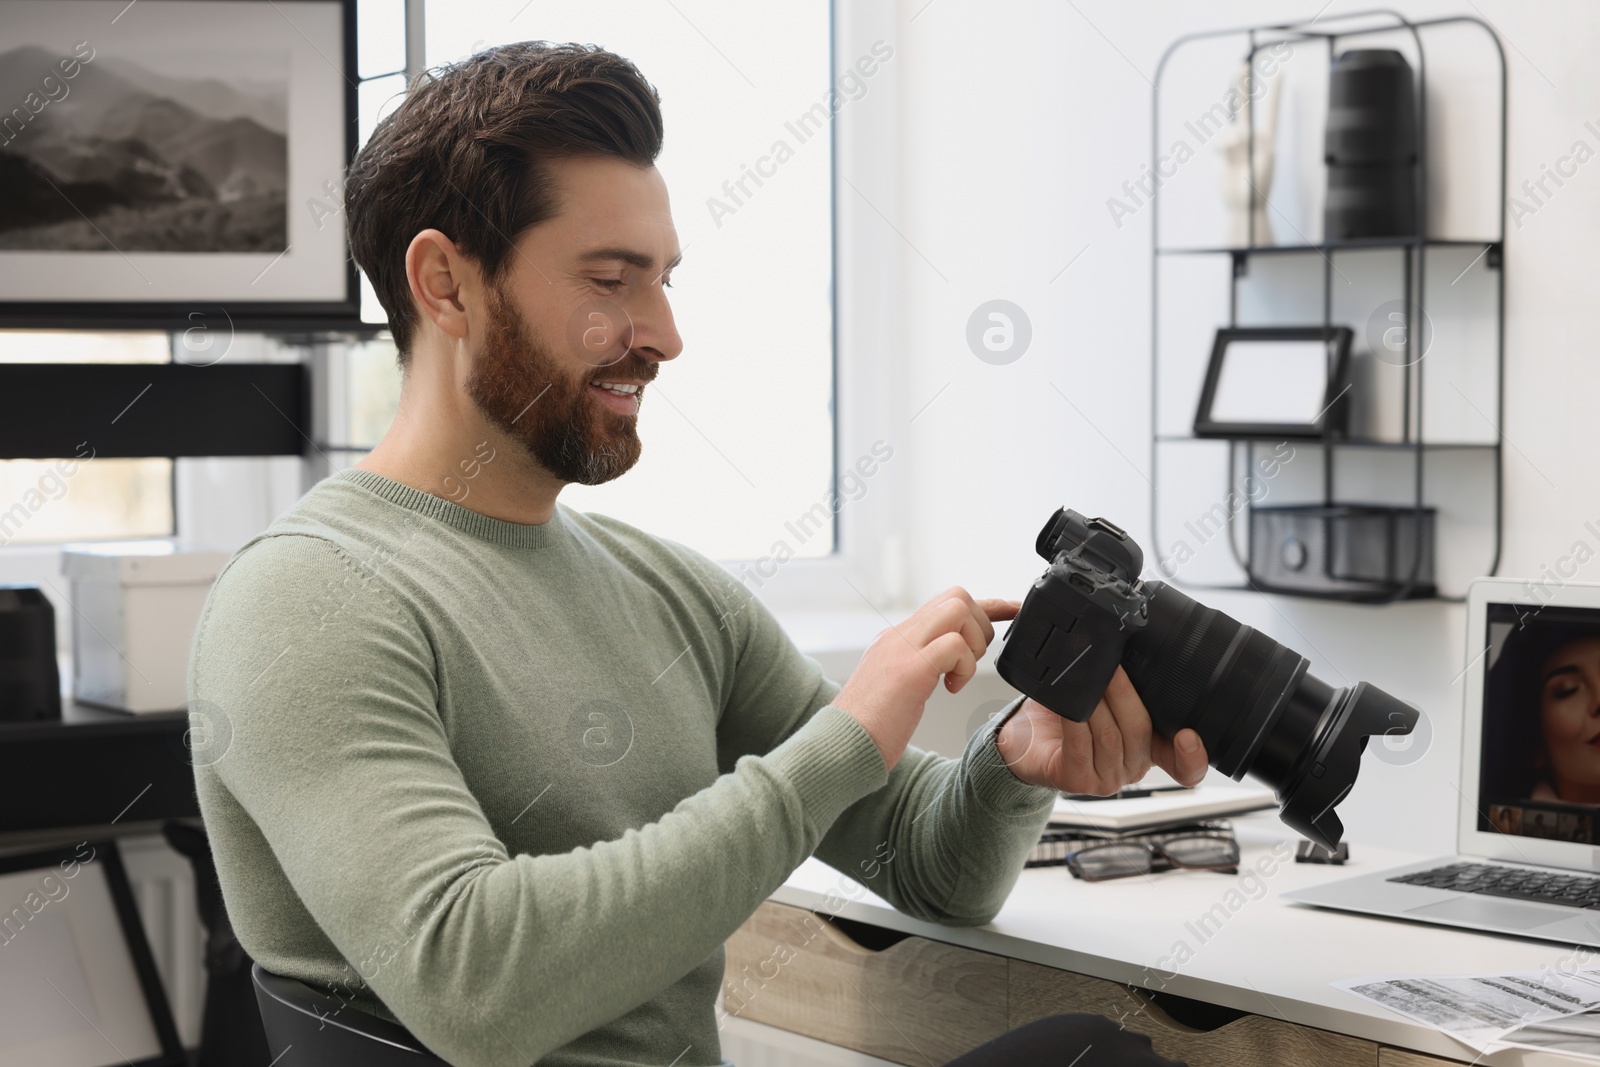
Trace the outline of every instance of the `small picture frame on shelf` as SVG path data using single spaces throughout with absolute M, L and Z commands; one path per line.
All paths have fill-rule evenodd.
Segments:
M 1348 418 L 1349 364 L 1352 330 L 1343 326 L 1224 328 L 1217 331 L 1195 418 L 1194 436 L 1213 438 L 1319 438 L 1344 435 Z

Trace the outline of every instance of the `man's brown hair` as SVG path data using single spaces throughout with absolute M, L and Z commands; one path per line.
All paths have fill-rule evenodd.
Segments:
M 418 232 L 435 227 L 475 260 L 491 284 L 505 276 L 518 237 L 559 210 L 546 163 L 555 158 L 596 154 L 620 158 L 642 167 L 652 165 L 662 148 L 663 128 L 657 92 L 631 62 L 597 46 L 529 41 L 494 47 L 418 77 L 403 103 L 380 123 L 352 163 L 346 180 L 344 205 L 351 255 L 368 276 L 386 313 L 402 366 L 408 362 L 417 323 L 405 270 L 405 251 Z

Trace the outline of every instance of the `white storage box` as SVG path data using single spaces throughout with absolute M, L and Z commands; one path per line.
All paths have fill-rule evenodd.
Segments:
M 188 655 L 205 597 L 231 554 L 166 540 L 63 545 L 62 572 L 71 585 L 73 649 L 73 697 L 80 701 L 132 712 L 182 710 L 186 705 Z

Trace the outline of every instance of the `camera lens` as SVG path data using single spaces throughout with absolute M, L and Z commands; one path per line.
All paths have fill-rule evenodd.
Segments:
M 1151 716 L 1156 731 L 1169 737 L 1186 726 L 1198 731 L 1213 766 L 1236 780 L 1248 773 L 1276 791 L 1285 824 L 1331 849 L 1337 845 L 1344 829 L 1333 808 L 1348 795 L 1357 774 L 1361 752 L 1370 734 L 1409 734 L 1419 718 L 1416 709 L 1365 683 L 1339 690 L 1309 674 L 1306 658 L 1214 608 L 1203 606 L 1165 583 L 1149 580 L 1142 585 L 1148 601 L 1148 624 L 1130 634 L 1121 661 Z
M 1003 679 L 1067 720 L 1088 721 L 1120 662 L 1148 710 L 1155 730 L 1168 738 L 1187 726 L 1201 735 L 1211 764 L 1237 781 L 1247 773 L 1275 789 L 1285 824 L 1332 850 L 1344 831 L 1333 809 L 1353 788 L 1366 738 L 1374 734 L 1410 734 L 1420 719 L 1416 709 L 1365 683 L 1338 690 L 1308 673 L 1307 659 L 1220 611 L 1201 605 L 1162 581 L 1139 581 L 1144 559 L 1138 545 L 1115 525 L 1063 508 L 1056 512 L 1037 538 L 1036 549 L 1052 565 L 1033 585 L 1011 627 L 996 668 Z

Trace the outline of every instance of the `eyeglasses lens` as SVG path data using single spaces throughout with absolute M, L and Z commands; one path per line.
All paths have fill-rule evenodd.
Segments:
M 1092 847 L 1078 852 L 1075 858 L 1077 866 L 1084 877 L 1089 879 L 1108 878 L 1147 872 L 1152 869 L 1152 855 L 1149 849 L 1142 845 L 1124 844 L 1108 844 Z
M 1230 838 L 1210 835 L 1198 835 L 1189 837 L 1176 838 L 1165 842 L 1162 847 L 1174 862 L 1190 866 L 1209 867 L 1223 867 L 1238 864 L 1239 854 L 1237 843 Z

